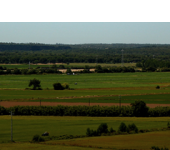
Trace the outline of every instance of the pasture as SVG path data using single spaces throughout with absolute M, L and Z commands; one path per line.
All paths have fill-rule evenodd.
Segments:
M 35 75 L 1 75 L 0 84 L 0 100 L 17 101 L 39 101 L 40 98 L 42 101 L 53 102 L 65 101 L 72 102 L 90 102 L 88 101 L 94 102 L 98 101 L 99 102 L 109 103 L 111 102 L 115 103 L 119 101 L 121 95 L 122 102 L 126 103 L 133 102 L 136 100 L 144 100 L 145 102 L 152 103 L 169 104 L 170 84 L 170 73 L 168 72 L 165 73 L 161 72 L 149 72 L 141 73 L 138 72 L 134 73 L 95 73 L 89 74 L 69 75 L 63 74 L 59 75 L 57 74 Z M 37 91 L 29 90 L 24 90 L 28 88 L 29 81 L 34 78 L 41 80 L 41 86 L 43 90 L 35 90 Z M 53 90 L 53 84 L 57 82 L 64 83 L 68 83 L 72 90 Z M 156 85 L 160 85 L 160 89 L 156 89 Z
M 48 150 L 46 149 L 55 150 L 105 150 L 113 150 L 113 149 L 117 150 L 122 149 L 149 150 L 153 146 L 158 146 L 159 148 L 164 147 L 170 148 L 169 137 L 170 131 L 161 131 L 157 132 L 151 132 L 140 134 L 123 135 L 111 136 L 93 137 L 89 138 L 73 139 L 69 140 L 51 141 L 43 143 L 16 142 L 17 143 L 0 143 L 1 150 L 28 150 L 32 149 L 41 150 Z
M 170 136 L 169 138 L 170 131 L 161 131 L 157 132 L 153 132 L 141 134 L 122 135 L 113 136 L 109 136 L 97 137 L 87 138 L 71 140 L 55 141 L 50 141 L 46 143 L 54 145 L 55 143 L 56 145 L 60 144 L 61 145 L 74 146 L 85 147 L 90 148 L 88 147 L 99 149 L 106 149 L 110 150 L 117 149 L 115 150 L 125 149 L 144 150 L 151 150 L 149 149 L 153 146 L 157 146 L 160 148 L 165 148 L 163 147 L 169 148 L 170 146 L 170 142 L 169 144 Z
M 135 123 L 139 130 L 142 129 L 158 129 L 162 128 L 167 127 L 167 122 L 170 121 L 170 117 L 153 117 L 148 118 L 142 117 L 143 118 L 131 117 L 70 117 L 64 116 L 66 117 L 46 116 L 17 116 L 13 115 L 13 140 L 17 143 L 8 143 L 10 140 L 10 130 L 11 116 L 0 116 L 0 130 L 1 128 L 0 137 L 0 145 L 2 149 L 7 149 L 12 147 L 12 149 L 21 149 L 25 147 L 27 148 L 30 147 L 34 148 L 36 147 L 40 149 L 44 146 L 49 149 L 50 148 L 54 149 L 55 148 L 59 149 L 61 148 L 64 150 L 68 148 L 71 149 L 78 149 L 82 150 L 85 148 L 97 148 L 101 147 L 103 149 L 126 149 L 124 148 L 134 149 L 149 148 L 154 145 L 159 146 L 163 146 L 170 147 L 168 140 L 169 140 L 169 136 L 170 131 L 164 131 L 134 134 L 130 135 L 119 135 L 95 137 L 90 137 L 68 140 L 62 140 L 48 141 L 44 143 L 38 144 L 34 143 L 30 143 L 27 141 L 31 141 L 33 136 L 36 134 L 40 135 L 46 131 L 50 132 L 50 136 L 71 135 L 86 135 L 86 129 L 88 128 L 96 130 L 98 126 L 102 123 L 108 123 L 108 128 L 112 127 L 114 130 L 118 130 L 118 128 L 121 122 L 125 122 L 127 124 Z M 125 144 L 121 145 L 122 141 L 126 142 Z M 147 139 L 149 139 L 149 143 Z
M 134 73 L 99 73 L 72 75 L 66 75 L 64 74 L 60 75 L 56 74 L 36 75 L 0 75 L 0 100 L 7 101 L 24 101 L 37 102 L 41 100 L 43 102 L 75 102 L 96 103 L 94 102 L 103 103 L 117 103 L 121 100 L 122 103 L 131 103 L 137 100 L 141 100 L 151 104 L 170 104 L 169 96 L 170 94 L 170 73 L 156 72 L 149 72 L 141 73 L 138 72 Z M 141 118 L 131 117 L 67 117 L 45 116 L 13 116 L 13 138 L 17 143 L 8 143 L 10 140 L 10 116 L 0 116 L 0 145 L 1 149 L 13 149 L 11 150 L 32 148 L 35 149 L 64 149 L 62 150 L 71 149 L 79 150 L 90 149 L 126 149 L 148 149 L 152 146 L 170 147 L 168 143 L 169 137 L 169 131 L 150 132 L 149 133 L 126 135 L 118 135 L 106 137 L 96 137 L 76 139 L 69 140 L 51 141 L 39 144 L 29 142 L 36 133 L 40 135 L 46 131 L 50 132 L 50 136 L 71 135 L 85 135 L 88 127 L 96 130 L 100 123 L 107 123 L 109 128 L 111 127 L 116 131 L 121 122 L 125 122 L 126 124 L 135 123 L 139 129 L 151 129 L 167 127 L 167 123 L 170 119 L 169 117 Z M 43 90 L 27 90 L 29 81 L 34 78 L 39 79 Z M 63 83 L 67 82 L 73 90 L 53 90 L 53 83 L 57 82 Z M 159 84 L 160 89 L 154 88 Z M 129 140 L 134 141 L 131 144 Z M 123 140 L 125 144 L 121 144 Z M 147 139 L 150 139 L 149 143 Z
M 50 132 L 50 136 L 71 135 L 86 135 L 86 130 L 88 127 L 95 130 L 102 123 L 107 123 L 109 128 L 113 128 L 114 130 L 118 130 L 118 128 L 121 122 L 125 122 L 127 124 L 135 123 L 139 130 L 142 129 L 147 129 L 160 128 L 167 127 L 167 122 L 170 121 L 170 117 L 152 117 L 148 118 L 142 117 L 144 118 L 130 117 L 70 117 L 64 116 L 66 117 L 50 116 L 15 116 L 14 114 L 13 119 L 13 139 L 16 141 L 30 141 L 35 134 L 39 134 L 40 135 L 46 131 Z M 0 124 L 1 132 L 0 141 L 10 141 L 11 123 L 11 117 L 10 115 L 8 116 L 0 116 Z

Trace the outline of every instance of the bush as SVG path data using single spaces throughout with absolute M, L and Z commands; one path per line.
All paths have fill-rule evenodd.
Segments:
M 99 136 L 104 133 L 108 133 L 108 125 L 105 123 L 101 123 L 98 128 L 96 132 L 96 130 L 92 130 L 89 128 L 87 128 L 86 135 L 89 136 Z
M 68 83 L 65 83 L 61 84 L 64 89 L 69 89 L 69 84 Z
M 13 74 L 21 74 L 22 73 L 19 69 L 15 68 L 13 72 Z
M 45 141 L 44 138 L 43 138 L 39 135 L 34 135 L 32 141 L 35 142 L 41 142 Z
M 123 122 L 122 122 L 119 127 L 118 131 L 123 132 L 127 132 L 127 127 L 125 123 Z
M 160 89 L 160 88 L 159 84 L 157 87 L 156 85 L 156 89 Z
M 62 85 L 60 84 L 62 83 L 55 83 L 53 84 L 54 90 L 63 90 L 64 89 Z
M 131 131 L 135 131 L 133 132 L 138 133 L 138 129 L 134 123 L 130 124 L 129 124 L 127 128 L 128 133 L 130 133 Z
M 102 133 L 108 133 L 108 127 L 107 123 L 101 123 L 98 128 L 97 131 L 97 132 L 100 136 Z
M 133 115 L 137 117 L 144 117 L 148 116 L 148 112 L 149 108 L 147 107 L 145 102 L 143 101 L 135 101 L 135 103 L 131 103 L 132 108 L 133 112 Z
M 73 73 L 69 67 L 66 72 L 66 74 L 72 74 Z
M 115 130 L 113 130 L 112 126 L 109 131 L 111 133 L 115 132 Z
M 86 135 L 89 136 L 98 136 L 97 131 L 93 130 L 92 130 L 89 128 L 87 128 Z
M 152 150 L 169 150 L 169 149 L 165 147 L 166 148 L 160 148 L 156 146 L 152 146 L 151 149 Z
M 5 115 L 7 112 L 5 108 L 6 107 L 0 106 L 0 115 Z
M 69 89 L 69 84 L 67 83 L 62 83 L 64 84 L 59 83 L 55 83 L 53 84 L 54 90 L 60 90 Z

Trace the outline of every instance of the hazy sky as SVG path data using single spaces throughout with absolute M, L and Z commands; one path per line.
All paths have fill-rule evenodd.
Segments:
M 15 22 L 0 22 L 0 42 L 4 42 L 27 43 L 31 42 L 36 43 L 40 43 L 53 44 L 57 43 L 70 44 L 93 43 L 143 43 L 166 44 L 170 44 L 170 22 L 149 22 L 151 23 L 145 22 L 115 22 Z

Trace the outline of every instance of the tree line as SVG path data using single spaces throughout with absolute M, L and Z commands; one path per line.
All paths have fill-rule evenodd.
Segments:
M 16 106 L 8 108 L 3 108 L 5 107 L 0 106 L 0 114 L 3 115 L 9 115 L 10 110 L 11 111 L 15 113 L 15 115 L 26 115 L 45 116 L 85 116 L 104 117 L 104 116 L 111 117 L 115 117 L 119 116 L 124 117 L 134 117 L 132 116 L 141 117 L 157 117 L 170 116 L 170 107 L 164 107 L 148 108 L 145 103 L 146 102 L 141 101 L 137 101 L 133 103 L 132 102 L 131 106 L 109 106 L 111 107 L 105 106 L 65 106 L 61 105 L 55 106 Z
M 87 65 L 83 67 L 79 68 L 80 67 L 68 67 L 70 66 L 65 67 L 64 65 L 60 65 L 57 67 L 56 65 L 52 65 L 54 66 L 44 68 L 42 67 L 38 67 L 34 69 L 33 68 L 29 69 L 19 69 L 17 68 L 13 69 L 9 69 L 6 67 L 4 67 L 0 66 L 0 75 L 7 75 L 12 74 L 19 75 L 24 74 L 22 75 L 39 74 L 54 74 L 52 73 L 58 74 L 62 74 L 62 72 L 58 70 L 60 69 L 67 69 L 66 72 L 66 74 L 73 74 L 74 72 L 70 69 L 85 69 L 83 70 L 77 70 L 75 73 L 94 73 L 94 71 L 90 71 L 90 68 L 93 68 Z M 113 73 L 130 72 L 135 72 L 135 69 L 132 67 L 113 67 L 111 66 L 103 67 L 99 65 L 98 65 L 94 67 L 96 73 Z
M 50 45 L 48 44 L 24 43 L 19 44 L 15 43 L 0 43 L 0 63 L 7 63 L 5 64 L 14 63 L 24 63 L 28 64 L 29 62 L 34 63 L 61 63 L 81 63 L 79 62 L 88 63 L 121 63 L 123 54 L 125 64 L 126 63 L 133 62 L 141 62 L 142 60 L 146 60 L 154 58 L 158 60 L 165 60 L 170 61 L 170 45 L 156 44 L 90 44 L 68 45 L 56 44 Z M 122 54 L 122 48 L 124 51 Z
M 140 62 L 136 63 L 136 67 L 138 67 L 142 68 L 142 70 L 143 72 L 148 71 L 158 71 L 163 72 L 170 71 L 170 61 L 162 60 L 153 59 L 149 59 L 147 60 L 143 60 Z

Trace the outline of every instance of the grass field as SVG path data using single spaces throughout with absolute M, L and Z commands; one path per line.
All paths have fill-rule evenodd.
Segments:
M 94 103 L 119 103 L 121 99 L 121 103 L 133 103 L 138 100 L 141 100 L 145 102 L 145 103 L 152 104 L 170 104 L 170 94 L 156 94 L 154 95 L 141 95 L 125 96 L 106 96 L 98 97 L 82 98 L 65 98 L 49 99 L 41 99 L 41 102 L 72 102 L 76 103 L 78 102 L 89 103 L 87 102 Z M 31 99 L 27 101 L 39 102 L 40 101 L 39 99 L 33 100 L 32 101 Z
M 170 85 L 170 73 L 156 72 L 149 73 L 144 73 L 98 73 L 74 75 L 59 75 L 55 74 L 41 75 L 1 75 L 0 84 L 0 100 L 29 100 L 33 99 L 33 100 L 41 98 L 45 101 L 57 101 L 62 100 L 60 101 L 67 101 L 60 98 L 64 98 L 68 101 L 74 102 L 79 100 L 83 102 L 85 101 L 89 101 L 89 97 L 91 100 L 91 102 L 98 100 L 101 102 L 117 101 L 120 98 L 117 96 L 121 95 L 122 102 L 131 102 L 135 100 L 144 100 L 150 103 L 169 103 Z M 35 78 L 41 80 L 41 85 L 43 89 L 42 91 L 25 90 L 25 88 L 28 88 L 29 80 Z M 53 83 L 57 82 L 64 83 L 64 82 L 68 83 L 73 90 L 68 90 L 58 91 L 53 90 Z M 161 88 L 159 89 L 155 88 L 158 84 Z M 77 83 L 77 85 L 74 84 Z M 72 98 L 72 100 L 69 99 Z
M 69 135 L 86 135 L 86 130 L 88 127 L 92 129 L 96 130 L 98 126 L 102 123 L 107 123 L 109 128 L 111 127 L 115 130 L 117 130 L 121 122 L 125 122 L 127 124 L 135 123 L 139 130 L 142 129 L 149 129 L 167 127 L 167 122 L 170 121 L 170 117 L 165 117 L 157 118 L 159 117 L 151 118 L 147 118 L 125 117 L 65 117 L 45 116 L 13 116 L 13 139 L 16 141 L 29 141 L 32 139 L 33 135 L 38 134 L 40 135 L 46 131 L 50 132 L 50 136 Z M 0 135 L 0 141 L 9 141 L 10 139 L 11 116 L 0 116 L 0 127 L 1 131 Z
M 134 87 L 138 88 L 147 87 L 155 87 L 158 85 L 162 86 L 165 90 L 166 87 L 170 87 L 170 73 L 157 72 L 153 72 L 151 73 L 94 73 L 90 74 L 70 75 L 64 75 L 66 74 L 60 75 L 55 74 L 41 75 L 1 75 L 0 89 L 24 89 L 28 87 L 29 81 L 31 79 L 36 78 L 40 80 L 43 89 L 50 88 L 48 89 L 53 89 L 53 83 L 59 82 L 63 83 L 65 82 L 69 84 L 71 88 L 79 89 L 90 88 L 123 88 Z M 74 84 L 77 83 L 77 85 Z
M 142 100 L 148 103 L 169 104 L 170 102 L 169 95 L 170 97 L 170 73 L 165 73 L 159 72 L 149 73 L 106 73 L 98 74 L 100 73 L 73 75 L 59 75 L 55 74 L 41 75 L 0 75 L 0 100 L 19 101 L 40 101 L 59 102 L 89 102 L 110 103 L 118 103 L 121 98 L 121 103 L 130 103 L 136 100 Z M 72 135 L 85 135 L 88 127 L 95 130 L 102 123 L 107 123 L 109 128 L 111 127 L 116 131 L 121 122 L 125 122 L 126 124 L 135 123 L 139 129 L 149 129 L 167 127 L 167 122 L 170 121 L 170 117 L 141 118 L 131 117 L 66 117 L 44 116 L 13 116 L 13 138 L 17 143 L 8 143 L 10 140 L 10 134 L 11 120 L 10 116 L 0 116 L 0 149 L 6 150 L 8 149 L 12 150 L 29 149 L 38 149 L 77 150 L 83 150 L 87 149 L 92 150 L 103 149 L 101 150 L 112 149 L 150 149 L 151 146 L 170 147 L 169 140 L 170 131 L 148 132 L 150 133 L 127 135 L 123 135 L 104 137 L 97 137 L 68 140 L 52 141 L 39 144 L 29 142 L 36 133 L 40 135 L 46 131 L 50 132 L 50 136 L 65 135 L 63 134 Z M 28 86 L 29 80 L 34 78 L 40 79 L 43 90 L 25 90 Z M 54 82 L 67 83 L 75 90 L 69 90 L 55 91 L 52 86 Z M 155 88 L 158 84 L 161 88 L 159 89 Z
M 51 141 L 44 143 L 36 144 L 38 143 L 31 143 L 25 142 L 19 143 L 21 142 L 11 143 L 0 143 L 0 149 L 3 150 L 28 150 L 32 149 L 41 150 L 48 150 L 46 149 L 55 150 L 105 150 L 113 150 L 124 149 L 149 150 L 153 146 L 158 146 L 159 148 L 163 148 L 165 147 L 170 148 L 170 136 L 169 138 L 170 131 L 161 131 L 157 132 L 152 132 L 140 134 L 123 135 L 111 136 L 94 137 L 88 138 L 75 139 L 69 140 Z
M 86 147 L 88 148 L 89 147 L 101 149 L 129 149 L 144 150 L 148 150 L 153 146 L 159 146 L 157 147 L 162 148 L 166 147 L 169 148 L 170 146 L 170 142 L 169 144 L 170 136 L 169 138 L 170 131 L 163 131 L 161 132 L 153 132 L 141 134 L 127 135 L 123 135 L 103 137 L 96 137 L 80 139 L 73 140 L 53 141 L 48 142 L 48 144 L 57 144 L 73 146 Z
M 140 129 L 151 129 L 167 127 L 167 122 L 170 121 L 170 117 L 161 117 L 147 118 L 125 117 L 66 117 L 44 116 L 13 116 L 13 138 L 16 143 L 5 143 L 10 141 L 10 130 L 11 116 L 0 116 L 0 130 L 1 128 L 0 137 L 0 148 L 15 149 L 21 149 L 25 147 L 26 149 L 29 147 L 41 149 L 43 146 L 49 149 L 49 148 L 53 149 L 56 148 L 54 145 L 57 145 L 57 150 L 60 148 L 64 150 L 68 148 L 70 149 L 74 149 L 74 147 L 81 150 L 81 148 L 90 148 L 90 146 L 93 148 L 101 147 L 103 149 L 114 149 L 112 148 L 121 149 L 125 148 L 134 149 L 141 149 L 141 145 L 144 148 L 149 148 L 152 146 L 163 146 L 170 147 L 168 140 L 170 139 L 169 135 L 170 131 L 164 131 L 145 133 L 141 134 L 125 135 L 117 135 L 113 136 L 85 138 L 68 140 L 50 141 L 43 144 L 34 144 L 28 143 L 36 133 L 40 135 L 46 131 L 50 132 L 50 136 L 69 135 L 86 135 L 86 129 L 88 128 L 96 130 L 98 126 L 102 123 L 107 123 L 109 128 L 111 127 L 115 130 L 117 130 L 121 122 L 125 122 L 127 125 L 133 123 Z M 156 139 L 151 141 L 151 137 Z M 122 145 L 121 143 L 125 143 Z
M 109 136 L 95 137 L 79 139 L 67 140 L 55 141 L 51 141 L 44 143 L 36 144 L 38 143 L 31 143 L 25 142 L 19 143 L 21 142 L 11 143 L 1 143 L 0 146 L 1 150 L 28 150 L 32 149 L 41 150 L 48 150 L 46 149 L 55 150 L 105 150 L 111 150 L 116 149 L 114 150 L 123 149 L 149 150 L 153 146 L 157 146 L 160 148 L 164 148 L 165 147 L 170 148 L 170 142 L 169 144 L 170 136 L 169 138 L 170 131 L 161 131 L 157 132 L 152 132 L 140 134 L 127 135 Z

